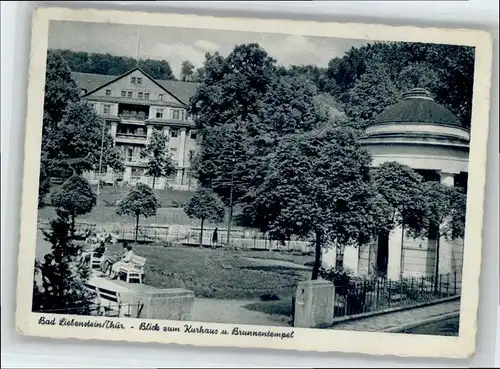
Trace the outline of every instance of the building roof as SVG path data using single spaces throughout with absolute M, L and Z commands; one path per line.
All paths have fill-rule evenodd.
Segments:
M 80 89 L 85 89 L 87 93 L 98 89 L 123 76 L 128 74 L 138 68 L 135 68 L 121 76 L 105 75 L 89 73 L 73 72 L 71 74 L 75 82 Z M 173 95 L 184 104 L 189 105 L 189 99 L 194 95 L 199 84 L 190 82 L 166 80 L 160 80 L 152 79 L 159 85 Z M 146 73 L 142 72 L 148 76 Z
M 417 88 L 406 92 L 403 96 L 403 100 L 389 107 L 381 113 L 375 119 L 374 124 L 384 124 L 388 123 L 399 124 L 418 124 L 425 123 L 430 124 L 447 125 L 463 127 L 462 123 L 459 120 L 449 109 L 435 102 L 431 93 L 424 89 Z

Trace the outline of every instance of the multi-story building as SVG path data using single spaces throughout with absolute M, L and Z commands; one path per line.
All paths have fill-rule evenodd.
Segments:
M 185 82 L 164 80 L 155 80 L 139 68 L 135 68 L 122 75 L 116 76 L 82 73 L 71 73 L 81 92 L 82 96 L 108 124 L 115 146 L 119 148 L 125 164 L 124 173 L 115 173 L 109 168 L 102 168 L 102 174 L 88 173 L 88 179 L 93 183 L 99 178 L 104 181 L 112 183 L 119 182 L 133 184 L 140 182 L 152 185 L 153 178 L 145 175 L 146 162 L 141 157 L 141 152 L 147 145 L 154 129 L 162 130 L 169 138 L 167 149 L 178 169 L 176 173 L 168 178 L 159 178 L 155 180 L 155 188 L 164 188 L 168 187 L 184 190 L 191 190 L 197 185 L 190 170 L 191 160 L 196 150 L 198 138 L 193 120 L 187 110 L 190 98 L 196 92 L 197 84 Z

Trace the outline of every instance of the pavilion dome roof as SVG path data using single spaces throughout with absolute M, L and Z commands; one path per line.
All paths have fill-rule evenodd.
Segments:
M 423 124 L 427 124 L 446 125 L 459 127 L 463 127 L 459 119 L 447 108 L 435 102 L 432 94 L 427 90 L 420 88 L 415 88 L 403 94 L 403 100 L 389 107 L 381 113 L 375 119 L 374 124 Z

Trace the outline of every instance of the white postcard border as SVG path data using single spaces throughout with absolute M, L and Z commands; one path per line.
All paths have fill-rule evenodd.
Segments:
M 463 358 L 472 355 L 475 351 L 482 239 L 482 233 L 490 100 L 492 53 L 492 38 L 487 32 L 474 30 L 384 26 L 385 25 L 243 18 L 231 18 L 175 14 L 59 8 L 40 8 L 34 14 L 31 46 L 23 179 L 22 186 L 20 238 L 18 269 L 16 328 L 21 334 L 57 338 L 95 339 L 121 341 L 171 343 L 201 346 L 213 346 L 267 348 L 307 351 L 334 351 L 380 355 Z M 49 24 L 51 20 L 79 21 L 143 25 L 259 32 L 331 37 L 377 40 L 456 44 L 476 47 L 469 166 L 469 188 L 467 202 L 467 225 L 465 239 L 459 337 L 426 336 L 382 333 L 240 325 L 240 329 L 289 333 L 294 332 L 293 338 L 242 337 L 229 334 L 237 326 L 229 324 L 146 320 L 150 323 L 182 328 L 180 333 L 169 333 L 142 331 L 137 330 L 140 319 L 65 316 L 35 313 L 31 312 L 33 278 L 32 267 L 35 258 L 39 167 L 45 78 L 45 64 L 48 40 Z M 66 319 L 84 322 L 111 321 L 125 325 L 126 330 L 38 325 L 41 315 L 47 318 Z M 183 334 L 185 324 L 230 331 L 228 335 Z

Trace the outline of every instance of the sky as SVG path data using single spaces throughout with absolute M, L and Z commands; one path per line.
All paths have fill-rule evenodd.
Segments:
M 205 53 L 218 51 L 221 55 L 225 56 L 231 52 L 235 45 L 244 43 L 257 42 L 280 64 L 285 66 L 310 64 L 325 67 L 332 58 L 342 56 L 348 49 L 366 44 L 365 40 L 316 37 L 293 35 L 252 32 L 227 31 L 170 27 L 142 26 L 102 23 L 94 23 L 63 21 L 52 21 L 49 30 L 48 48 L 53 49 L 69 49 L 75 51 L 93 52 L 147 59 L 167 60 L 176 76 L 179 76 L 181 64 L 184 60 L 188 60 L 198 68 L 203 64 Z

